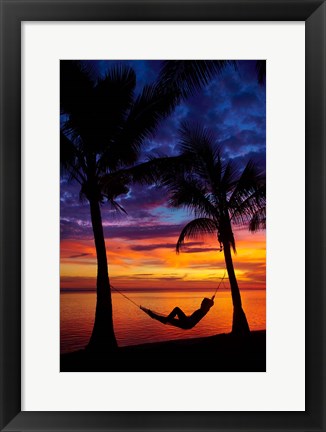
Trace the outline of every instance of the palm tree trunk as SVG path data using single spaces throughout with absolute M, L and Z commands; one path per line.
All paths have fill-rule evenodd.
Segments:
M 241 299 L 240 292 L 236 278 L 231 254 L 230 246 L 229 242 L 224 242 L 223 246 L 225 261 L 229 279 L 231 290 L 232 299 L 233 305 L 233 317 L 232 332 L 233 334 L 242 335 L 249 334 L 250 332 L 249 326 L 247 321 L 246 316 L 242 308 L 242 304 Z
M 103 230 L 100 206 L 99 202 L 96 200 L 90 200 L 90 204 L 91 218 L 94 236 L 97 259 L 97 300 L 94 327 L 92 333 L 87 349 L 92 351 L 103 352 L 108 352 L 117 348 L 117 344 L 114 332 L 113 323 L 111 293 L 108 272 L 108 267 L 105 242 Z

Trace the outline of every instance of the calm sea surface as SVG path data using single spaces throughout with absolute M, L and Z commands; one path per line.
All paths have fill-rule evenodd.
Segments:
M 162 324 L 152 319 L 134 305 L 117 293 L 112 293 L 114 325 L 118 345 L 122 346 L 184 338 L 207 336 L 231 331 L 232 317 L 232 304 L 230 291 L 218 291 L 215 300 L 215 304 L 206 316 L 193 329 L 184 331 L 171 326 Z M 96 297 L 96 293 L 61 293 L 60 308 L 60 341 L 62 354 L 85 347 L 90 337 L 94 320 Z M 200 306 L 201 301 L 205 296 L 210 298 L 213 292 L 172 292 L 140 293 L 128 292 L 127 295 L 137 303 L 163 314 L 168 314 L 175 306 L 179 306 L 186 314 L 190 314 Z M 251 330 L 266 329 L 266 291 L 255 291 L 241 291 L 243 305 Z

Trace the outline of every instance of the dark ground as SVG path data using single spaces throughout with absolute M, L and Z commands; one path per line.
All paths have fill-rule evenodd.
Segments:
M 106 354 L 92 354 L 83 350 L 61 355 L 60 372 L 148 372 L 266 372 L 266 331 L 253 331 L 248 337 L 238 337 L 231 334 L 220 334 L 209 337 L 154 343 L 119 348 L 116 353 Z

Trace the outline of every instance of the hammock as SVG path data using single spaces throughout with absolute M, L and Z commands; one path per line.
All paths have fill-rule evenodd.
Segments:
M 200 309 L 194 312 L 192 315 L 188 316 L 184 315 L 184 317 L 177 319 L 173 317 L 165 316 L 161 314 L 140 306 L 141 311 L 142 310 L 152 318 L 164 324 L 167 324 L 185 330 L 191 329 L 197 325 L 202 318 L 208 313 L 209 309 L 207 311 L 203 311 Z
M 129 301 L 139 308 L 150 317 L 164 324 L 166 324 L 186 330 L 193 328 L 208 312 L 214 303 L 214 299 L 217 291 L 219 288 L 225 277 L 225 272 L 223 277 L 215 290 L 214 294 L 211 299 L 204 298 L 203 302 L 206 301 L 207 305 L 211 302 L 207 310 L 201 308 L 197 310 L 190 316 L 186 316 L 179 308 L 175 308 L 168 316 L 161 314 L 152 310 L 139 305 L 135 302 L 129 297 L 125 294 L 116 288 L 110 285 L 113 290 L 117 292 L 124 297 Z M 179 318 L 175 318 L 176 315 Z

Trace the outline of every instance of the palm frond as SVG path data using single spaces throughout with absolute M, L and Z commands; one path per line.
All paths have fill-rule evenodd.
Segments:
M 169 204 L 174 207 L 183 207 L 193 211 L 196 216 L 204 216 L 216 219 L 218 218 L 218 209 L 211 203 L 211 194 L 207 192 L 199 181 L 193 178 L 174 173 L 174 175 L 170 178 L 165 180 L 164 184 L 168 190 L 169 198 Z
M 203 180 L 210 190 L 213 190 L 219 187 L 221 178 L 221 171 L 216 169 L 216 164 L 220 157 L 220 149 L 212 132 L 198 124 L 195 124 L 187 122 L 183 122 L 179 130 L 180 137 L 179 144 L 181 152 L 189 157 L 192 157 L 193 173 L 195 173 L 197 177 Z
M 199 90 L 204 86 L 208 84 L 213 77 L 221 73 L 224 69 L 230 65 L 236 68 L 236 62 L 228 60 L 168 60 L 163 62 L 163 65 L 159 77 L 159 81 L 163 87 L 175 93 L 179 93 L 182 98 L 185 98 L 195 93 L 195 91 Z
M 69 138 L 62 132 L 60 132 L 60 161 L 61 169 L 69 175 L 69 180 L 73 179 L 82 184 L 86 179 L 85 173 L 86 169 L 82 155 Z
M 116 146 L 119 151 L 120 157 L 124 164 L 134 164 L 139 156 L 140 149 L 145 139 L 149 138 L 153 136 L 159 123 L 168 116 L 172 112 L 176 105 L 176 99 L 174 94 L 167 94 L 156 84 L 152 84 L 144 87 L 141 93 L 134 102 L 132 106 L 121 130 L 115 141 Z
M 204 147 L 205 150 L 208 149 L 212 152 L 214 145 L 215 140 L 214 136 L 211 131 L 201 125 L 197 123 L 189 122 L 186 121 L 181 123 L 179 130 L 179 134 L 180 138 L 179 141 L 179 145 L 181 152 L 194 154 L 196 157 Z
M 233 160 L 229 160 L 226 164 L 222 165 L 221 166 L 221 162 L 220 162 L 222 174 L 221 175 L 221 187 L 225 193 L 228 193 L 230 189 L 235 183 L 238 179 L 239 177 L 239 173 L 238 168 Z
M 182 230 L 176 245 L 176 252 L 179 253 L 186 239 L 190 238 L 191 239 L 195 239 L 206 234 L 213 234 L 217 232 L 217 223 L 212 220 L 208 218 L 197 218 L 187 224 Z
M 152 157 L 147 161 L 133 166 L 129 168 L 122 169 L 103 175 L 100 180 L 100 187 L 105 195 L 110 188 L 110 187 L 113 180 L 122 182 L 125 184 L 132 184 L 151 185 L 156 184 L 156 186 L 162 186 L 166 180 L 176 173 L 182 171 L 187 162 L 183 156 L 176 156 L 174 157 L 162 157 L 156 158 Z
M 237 253 L 235 239 L 232 231 L 230 237 L 229 242 L 233 251 L 236 254 Z
M 108 70 L 105 76 L 97 81 L 96 85 L 85 77 L 79 62 L 69 62 L 68 72 L 64 66 L 61 71 L 62 79 L 61 91 L 63 100 L 74 101 L 67 107 L 67 103 L 63 105 L 63 110 L 67 115 L 62 127 L 66 134 L 70 136 L 73 141 L 78 140 L 82 143 L 84 152 L 90 155 L 97 155 L 98 169 L 99 174 L 103 173 L 108 165 L 112 170 L 118 165 L 123 157 L 120 153 L 120 146 L 115 144 L 116 138 L 123 128 L 134 99 L 134 91 L 136 83 L 135 73 L 132 68 L 118 65 Z M 80 90 L 78 86 L 70 82 L 75 75 L 78 84 L 78 78 L 90 84 L 85 91 Z M 68 74 L 72 68 L 78 71 L 74 74 Z
M 125 170 L 130 176 L 132 182 L 142 184 L 156 184 L 157 186 L 161 186 L 167 183 L 170 178 L 175 175 L 176 172 L 180 173 L 183 172 L 190 163 L 188 159 L 182 155 L 171 157 L 164 156 L 160 157 L 149 157 L 148 161 L 136 165 L 130 168 Z
M 101 173 L 108 164 L 112 170 L 121 162 L 120 147 L 115 143 L 116 137 L 120 134 L 132 105 L 134 98 L 134 91 L 136 83 L 136 75 L 132 68 L 119 65 L 108 70 L 104 78 L 99 80 L 97 85 L 94 89 L 94 109 L 89 119 L 89 123 L 93 131 L 92 144 L 93 151 L 101 156 L 98 162 L 98 169 Z
M 62 113 L 70 114 L 81 109 L 84 101 L 87 100 L 92 92 L 94 84 L 91 70 L 89 70 L 88 66 L 79 61 L 61 60 L 60 63 L 60 109 Z
M 230 217 L 233 223 L 241 225 L 246 225 L 251 223 L 252 218 L 254 218 L 257 213 L 259 214 L 266 206 L 266 195 L 265 184 L 262 184 L 261 186 L 249 193 L 245 199 L 244 199 L 233 208 L 230 207 Z
M 265 179 L 261 172 L 259 172 L 255 163 L 250 159 L 247 164 L 243 170 L 239 178 L 232 183 L 230 183 L 229 187 L 232 191 L 228 203 L 230 209 L 235 209 L 241 205 L 247 198 L 257 191 L 263 192 L 264 190 L 262 186 L 265 184 Z
M 102 195 L 108 200 L 114 200 L 121 195 L 126 194 L 130 191 L 127 185 L 129 182 L 129 177 L 123 172 L 115 172 L 117 173 L 108 174 L 99 179 L 99 187 Z
M 109 199 L 109 202 L 114 210 L 119 213 L 126 215 L 128 215 L 127 211 L 115 200 L 111 199 L 110 201 Z
M 79 61 L 73 61 L 65 60 L 60 62 L 60 106 L 61 114 L 64 114 L 64 122 L 62 125 L 66 134 L 74 141 L 80 139 L 85 145 L 92 136 L 92 128 L 89 121 L 92 117 L 94 110 L 94 82 L 88 67 Z
M 249 223 L 249 230 L 252 232 L 254 232 L 260 229 L 266 229 L 266 207 L 263 207 L 257 211 L 252 217 Z

